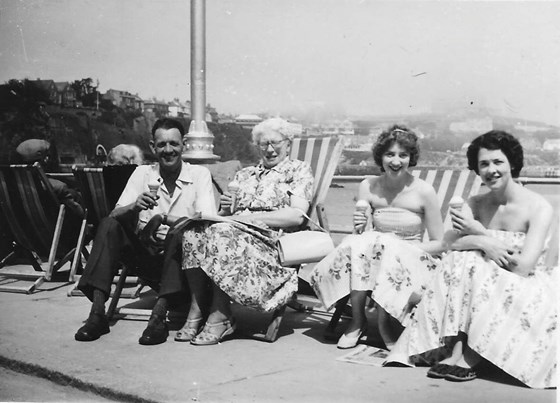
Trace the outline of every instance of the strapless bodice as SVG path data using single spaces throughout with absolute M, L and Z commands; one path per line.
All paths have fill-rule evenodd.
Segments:
M 403 208 L 393 207 L 376 208 L 373 213 L 373 230 L 381 232 L 390 232 L 402 239 L 407 240 L 421 241 L 425 230 L 422 214 L 410 211 Z

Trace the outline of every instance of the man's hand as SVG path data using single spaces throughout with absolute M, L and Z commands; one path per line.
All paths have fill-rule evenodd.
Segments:
M 160 196 L 155 196 L 151 193 L 149 192 L 145 192 L 141 194 L 140 194 L 137 199 L 135 203 L 134 208 L 138 211 L 151 209 L 155 206 L 157 206 L 157 200 Z
M 232 204 L 233 200 L 231 193 L 227 192 L 227 191 L 220 195 L 220 209 L 225 213 L 229 215 L 232 214 L 231 209 Z
M 152 248 L 162 249 L 164 245 L 164 240 L 158 239 L 156 235 L 158 229 L 162 223 L 164 217 L 160 214 L 155 214 L 150 220 L 142 230 L 139 235 L 140 241 L 145 245 Z

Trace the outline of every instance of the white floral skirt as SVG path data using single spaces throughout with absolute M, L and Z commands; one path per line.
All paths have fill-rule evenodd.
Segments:
M 387 361 L 397 361 L 410 364 L 409 357 L 441 347 L 445 339 L 461 332 L 466 333 L 468 346 L 484 358 L 530 387 L 537 388 L 555 387 L 556 383 L 556 352 L 557 330 L 556 270 L 539 266 L 530 277 L 522 277 L 501 268 L 477 251 L 455 251 L 447 254 L 442 260 L 441 266 L 418 306 L 411 324 L 403 333 L 394 347 Z M 524 234 L 501 231 L 495 234 L 513 246 L 523 240 Z
M 345 238 L 340 245 L 320 262 L 316 266 L 311 274 L 311 285 L 326 308 L 331 309 L 338 300 L 348 295 L 352 290 L 371 291 L 374 300 L 393 317 L 399 318 L 407 304 L 410 296 L 413 292 L 422 293 L 424 287 L 434 272 L 438 264 L 439 260 L 426 253 L 413 242 L 401 240 L 392 234 L 373 231 L 367 231 L 359 235 L 351 235 Z

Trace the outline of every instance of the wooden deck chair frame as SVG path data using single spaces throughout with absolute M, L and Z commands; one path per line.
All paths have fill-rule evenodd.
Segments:
M 412 175 L 425 181 L 434 187 L 440 204 L 440 211 L 444 224 L 444 228 L 450 228 L 449 200 L 454 196 L 460 196 L 465 200 L 474 195 L 478 194 L 482 183 L 479 176 L 473 171 L 465 170 L 421 168 L 411 170 Z M 325 333 L 334 334 L 337 325 L 344 312 L 350 298 L 349 294 L 336 303 L 334 312 Z
M 72 173 L 78 184 L 82 194 L 82 198 L 89 212 L 88 217 L 88 223 L 92 228 L 93 233 L 102 219 L 110 214 L 132 172 L 136 169 L 136 165 L 129 165 L 98 167 L 85 167 L 76 165 L 72 167 Z M 112 297 L 117 291 L 120 297 L 133 299 L 138 297 L 143 287 L 143 285 L 136 276 L 126 276 L 127 269 L 124 266 L 120 269 L 126 271 L 120 284 L 121 276 L 115 276 L 112 284 L 116 284 L 111 293 Z M 67 293 L 68 296 L 85 296 L 77 287 L 81 276 L 77 275 L 75 270 L 71 272 L 70 279 L 74 283 Z M 124 284 L 134 285 L 131 290 L 123 293 Z M 76 253 L 74 256 L 73 268 L 78 266 L 77 262 L 80 256 Z M 84 242 L 85 238 L 82 237 L 79 241 L 80 248 L 85 247 Z
M 3 279 L 32 280 L 32 284 L 26 286 L 10 285 L 0 285 L 0 291 L 27 293 L 31 293 L 45 281 L 50 281 L 55 273 L 76 254 L 88 253 L 79 248 L 79 243 L 65 253 L 63 257 L 57 259 L 60 239 L 63 228 L 66 211 L 65 206 L 59 202 L 50 183 L 41 166 L 37 163 L 31 165 L 12 165 L 0 167 L 0 209 L 14 239 L 14 250 L 0 262 L 0 275 Z M 8 264 L 15 255 L 17 249 L 23 251 L 23 256 L 35 271 L 30 273 L 10 271 Z M 85 217 L 81 222 L 78 239 L 82 237 L 85 230 Z M 75 267 L 71 265 L 70 272 L 75 271 Z

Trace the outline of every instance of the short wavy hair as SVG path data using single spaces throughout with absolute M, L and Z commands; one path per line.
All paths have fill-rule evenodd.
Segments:
M 130 165 L 128 164 L 142 165 L 144 160 L 142 151 L 139 147 L 133 144 L 119 144 L 111 149 L 107 157 L 107 164 L 110 165 Z
M 161 128 L 167 130 L 175 128 L 179 130 L 181 137 L 185 135 L 184 125 L 183 127 L 182 123 L 177 120 L 169 118 L 159 118 L 154 124 L 152 128 L 152 138 L 155 138 L 155 132 L 159 129 Z
M 519 141 L 512 135 L 504 131 L 492 130 L 475 138 L 468 147 L 467 152 L 468 168 L 479 174 L 478 163 L 478 157 L 480 149 L 483 148 L 490 150 L 501 150 L 507 158 L 511 166 L 511 174 L 513 178 L 518 178 L 521 170 L 524 164 L 524 156 L 523 149 Z
M 257 145 L 262 135 L 270 131 L 274 131 L 282 135 L 284 139 L 286 139 L 292 142 L 296 131 L 294 125 L 285 120 L 281 118 L 269 118 L 256 125 L 252 130 L 252 140 Z
M 383 154 L 396 143 L 407 151 L 410 155 L 409 167 L 416 167 L 419 156 L 419 151 L 418 136 L 413 131 L 402 125 L 395 124 L 384 131 L 379 135 L 372 149 L 374 161 L 380 168 L 383 173 L 384 171 L 382 160 Z

